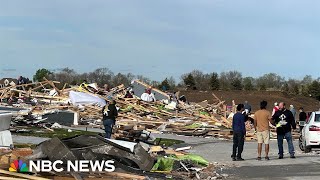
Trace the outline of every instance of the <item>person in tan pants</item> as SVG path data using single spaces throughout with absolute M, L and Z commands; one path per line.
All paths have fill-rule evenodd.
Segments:
M 265 144 L 265 160 L 269 160 L 269 155 L 268 157 L 269 151 L 269 147 L 270 133 L 269 122 L 273 123 L 272 122 L 272 118 L 271 114 L 267 109 L 266 111 L 267 103 L 266 101 L 262 101 L 260 104 L 260 110 L 256 111 L 254 117 L 254 126 L 256 133 L 257 131 L 258 147 L 258 156 L 257 160 L 261 160 L 262 144 Z

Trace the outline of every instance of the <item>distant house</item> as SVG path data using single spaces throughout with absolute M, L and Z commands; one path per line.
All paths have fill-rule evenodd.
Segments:
M 9 78 L 4 78 L 0 80 L 0 88 L 8 87 L 9 86 L 13 86 L 18 84 L 18 80 L 17 79 Z

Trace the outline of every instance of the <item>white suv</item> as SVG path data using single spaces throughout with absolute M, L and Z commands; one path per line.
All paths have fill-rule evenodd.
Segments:
M 311 151 L 313 147 L 314 148 L 320 148 L 320 111 L 316 112 L 312 112 L 312 113 L 308 119 L 307 119 L 303 129 L 302 128 L 301 134 L 299 140 L 299 146 L 301 150 L 307 153 Z

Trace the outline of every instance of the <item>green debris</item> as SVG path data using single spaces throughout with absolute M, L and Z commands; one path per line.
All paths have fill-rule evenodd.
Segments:
M 202 166 L 208 166 L 209 164 L 209 162 L 202 157 L 201 156 L 192 154 L 189 154 L 187 155 L 176 157 L 180 160 L 188 160 L 192 161 L 192 162 Z
M 157 162 L 154 166 L 153 165 L 152 171 L 171 172 L 173 169 L 176 161 L 180 161 L 187 160 L 191 161 L 196 164 L 202 166 L 208 166 L 209 164 L 209 162 L 203 158 L 201 156 L 192 154 L 188 154 L 188 155 L 179 156 L 173 155 L 168 156 L 170 157 L 158 157 Z
M 129 105 L 125 108 L 120 110 L 123 112 L 131 112 L 133 109 L 134 108 L 130 105 Z
M 165 110 L 165 105 L 159 105 L 156 107 L 160 110 Z
M 160 110 L 161 112 L 161 110 L 169 112 L 171 112 L 171 110 L 166 108 L 165 109 L 165 105 L 157 105 L 158 110 Z
M 205 111 L 200 111 L 199 114 L 201 115 L 210 116 L 209 112 Z
M 174 163 L 177 159 L 169 157 L 168 158 L 162 157 L 161 157 L 157 159 L 157 164 L 156 162 L 151 171 L 161 171 L 170 172 L 174 169 L 173 168 Z
M 188 129 L 194 129 L 203 127 L 202 126 L 202 124 L 200 123 L 193 123 L 193 124 L 186 126 L 184 127 Z

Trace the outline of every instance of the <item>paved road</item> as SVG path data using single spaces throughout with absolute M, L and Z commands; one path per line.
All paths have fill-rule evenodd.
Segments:
M 278 159 L 278 153 L 276 141 L 272 141 L 270 145 L 271 145 L 270 157 L 271 161 L 258 161 L 255 159 L 257 156 L 256 152 L 257 144 L 254 142 L 249 142 L 245 144 L 245 149 L 243 154 L 243 158 L 246 159 L 244 162 L 233 162 L 230 157 L 231 153 L 232 143 L 230 142 L 220 142 L 205 144 L 201 144 L 193 148 L 191 152 L 200 154 L 212 162 L 216 162 L 225 164 L 232 167 L 238 167 L 236 168 L 232 168 L 222 169 L 221 173 L 230 174 L 232 179 L 299 179 L 311 179 L 320 178 L 320 156 L 317 152 L 313 152 L 308 154 L 303 153 L 299 150 L 297 141 L 294 142 L 296 151 L 296 159 L 290 159 L 288 154 L 285 155 L 285 159 L 281 160 Z M 286 146 L 285 148 L 285 152 L 288 152 Z
M 316 179 L 320 179 L 320 152 L 314 152 L 306 154 L 301 152 L 298 146 L 298 141 L 294 142 L 296 153 L 296 159 L 290 159 L 288 154 L 285 154 L 285 158 L 282 160 L 278 160 L 278 152 L 276 140 L 271 140 L 270 148 L 270 161 L 264 161 L 266 160 L 258 161 L 256 160 L 257 154 L 257 142 L 245 142 L 243 157 L 246 160 L 242 162 L 233 162 L 230 157 L 232 148 L 232 141 L 224 141 L 212 139 L 187 137 L 171 135 L 157 135 L 157 137 L 176 138 L 183 140 L 188 144 L 192 145 L 194 147 L 189 151 L 192 153 L 198 154 L 202 156 L 212 163 L 217 163 L 226 165 L 225 167 L 221 167 L 218 171 L 220 173 L 229 175 L 227 179 L 270 179 L 274 180 L 279 179 L 308 179 L 312 180 Z M 284 149 L 287 153 L 287 145 L 284 141 Z

